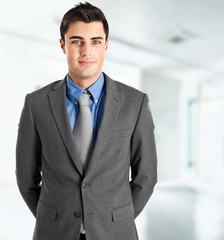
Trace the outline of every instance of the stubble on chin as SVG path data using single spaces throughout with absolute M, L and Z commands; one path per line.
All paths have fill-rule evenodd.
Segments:
M 79 86 L 80 84 L 80 82 L 85 82 L 90 84 L 88 85 L 91 85 L 100 77 L 101 71 L 97 70 L 99 71 L 95 70 L 96 71 L 85 69 L 87 70 L 82 71 L 79 69 L 75 69 L 77 70 L 70 71 L 69 75 L 74 83 Z

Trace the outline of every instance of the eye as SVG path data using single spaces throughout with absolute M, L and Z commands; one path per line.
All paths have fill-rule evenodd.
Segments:
M 72 43 L 77 44 L 81 44 L 81 41 L 77 40 L 73 40 L 75 41 L 72 41 Z
M 101 42 L 97 40 L 93 41 L 94 44 L 100 44 Z

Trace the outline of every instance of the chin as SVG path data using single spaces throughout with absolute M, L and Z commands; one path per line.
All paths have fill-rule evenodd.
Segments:
M 86 79 L 97 77 L 99 76 L 97 75 L 101 75 L 97 72 L 92 73 L 88 72 L 89 73 L 81 73 L 80 76 L 81 78 Z

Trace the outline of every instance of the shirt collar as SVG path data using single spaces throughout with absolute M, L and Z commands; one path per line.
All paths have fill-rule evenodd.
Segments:
M 66 92 L 67 90 L 67 95 L 72 102 L 77 102 L 82 93 L 86 92 L 88 90 L 91 94 L 93 98 L 94 102 L 97 102 L 100 96 L 104 86 L 104 76 L 102 72 L 100 76 L 97 80 L 97 81 L 86 90 L 83 89 L 79 87 L 73 82 L 69 76 L 69 74 L 67 74 L 66 83 L 67 83 Z

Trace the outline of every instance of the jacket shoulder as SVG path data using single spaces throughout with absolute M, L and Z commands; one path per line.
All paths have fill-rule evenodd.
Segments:
M 32 109 L 36 109 L 47 104 L 48 102 L 49 94 L 55 90 L 52 90 L 58 87 L 56 86 L 60 87 L 63 83 L 65 81 L 61 80 L 57 80 L 59 81 L 55 81 L 43 87 L 28 94 L 27 94 L 26 98 L 29 102 L 30 106 L 32 106 Z
M 59 83 L 63 80 L 58 80 L 53 82 L 52 82 L 49 84 L 45 86 L 30 93 L 28 94 L 32 97 L 38 97 L 48 94 L 52 89 L 53 88 Z
M 117 86 L 118 90 L 121 92 L 123 93 L 121 94 L 127 95 L 131 95 L 137 97 L 141 97 L 139 98 L 143 97 L 143 96 L 145 93 L 135 88 L 125 84 L 118 81 L 113 80 Z
M 119 81 L 112 79 L 104 73 L 104 75 L 106 78 L 106 80 L 112 82 L 113 85 L 115 85 L 117 90 L 125 96 L 132 96 L 141 98 L 146 94 L 141 91 L 135 88 L 125 84 Z

